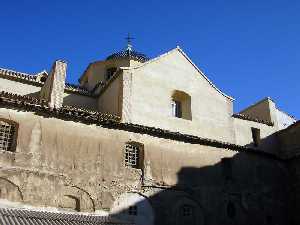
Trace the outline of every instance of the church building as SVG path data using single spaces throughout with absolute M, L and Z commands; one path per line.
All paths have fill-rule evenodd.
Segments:
M 79 85 L 66 83 L 67 63 L 62 60 L 55 61 L 49 72 L 44 70 L 36 74 L 29 74 L 0 67 L 0 224 L 110 224 L 163 225 L 195 225 L 234 224 L 243 225 L 260 224 L 293 225 L 300 224 L 300 217 L 298 213 L 300 196 L 300 166 L 298 157 L 300 152 L 300 124 L 295 118 L 278 108 L 272 98 L 266 97 L 236 114 L 233 110 L 234 99 L 219 89 L 192 61 L 179 46 L 151 60 L 144 54 L 135 51 L 130 42 L 126 48 L 99 61 L 90 63 L 79 78 Z

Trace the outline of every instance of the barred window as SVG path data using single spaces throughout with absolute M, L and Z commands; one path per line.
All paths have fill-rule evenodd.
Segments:
M 138 213 L 137 206 L 130 206 L 128 210 L 128 214 L 131 215 L 132 215 L 136 216 Z
M 181 212 L 181 216 L 188 217 L 192 217 L 194 213 L 193 211 L 193 207 L 189 205 L 183 205 L 180 210 Z
M 132 143 L 126 143 L 125 148 L 125 166 L 131 167 L 134 168 L 141 168 L 142 166 L 142 159 L 143 157 L 142 150 L 143 152 L 142 145 L 138 143 L 134 143 L 130 142 Z
M 13 122 L 5 119 L 0 118 L 0 150 L 9 151 L 14 151 L 15 147 L 15 139 L 17 126 L 16 123 Z

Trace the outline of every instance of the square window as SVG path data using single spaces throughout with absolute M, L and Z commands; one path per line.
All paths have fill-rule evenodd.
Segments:
M 130 206 L 128 210 L 128 214 L 131 215 L 132 215 L 136 216 L 138 212 L 137 210 L 137 206 Z
M 185 217 L 189 217 L 193 216 L 193 207 L 189 205 L 183 205 L 181 208 L 181 215 Z

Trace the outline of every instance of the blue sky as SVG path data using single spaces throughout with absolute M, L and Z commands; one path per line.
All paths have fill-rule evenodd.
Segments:
M 124 39 L 129 31 L 135 38 L 133 42 L 135 49 L 146 54 L 150 57 L 155 57 L 179 45 L 195 63 L 221 90 L 235 98 L 234 109 L 238 111 L 251 104 L 269 95 L 276 102 L 278 107 L 300 119 L 299 75 L 300 67 L 300 1 L 253 0 L 249 1 L 201 0 L 189 1 L 169 0 L 159 1 L 117 1 L 101 1 L 97 0 L 75 1 L 51 0 L 45 1 L 31 0 L 1 1 L 0 25 L 1 29 L 0 42 L 0 67 L 8 68 L 30 73 L 36 73 L 44 69 L 49 70 L 52 63 L 55 59 L 64 59 L 68 61 L 68 81 L 75 84 L 89 62 L 103 59 L 110 54 L 123 48 L 126 43 Z

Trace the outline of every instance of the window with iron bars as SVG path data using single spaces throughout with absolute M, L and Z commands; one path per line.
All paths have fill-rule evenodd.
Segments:
M 9 151 L 13 151 L 13 145 L 15 130 L 16 129 L 14 125 L 14 124 L 9 123 L 2 119 L 0 119 L 0 150 Z
M 185 217 L 189 217 L 193 216 L 193 207 L 189 205 L 183 205 L 181 208 L 181 215 Z
M 136 168 L 139 168 L 140 166 L 139 159 L 140 161 L 140 147 L 138 145 L 131 143 L 127 143 L 125 146 L 125 166 Z
M 137 206 L 130 206 L 128 210 L 128 214 L 131 215 L 132 215 L 136 216 L 138 213 Z

